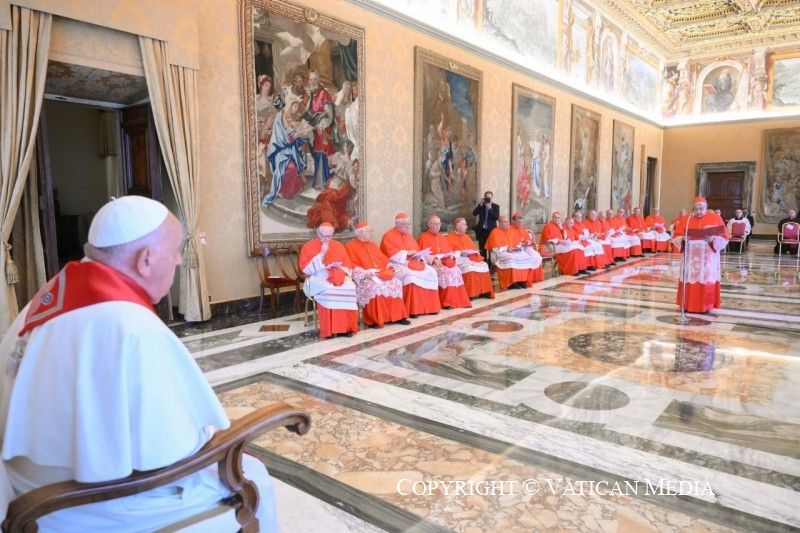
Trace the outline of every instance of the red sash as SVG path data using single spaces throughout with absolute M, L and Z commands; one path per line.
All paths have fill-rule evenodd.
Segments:
M 103 264 L 93 261 L 78 262 L 74 261 L 69 263 L 37 292 L 32 301 L 26 317 L 24 326 L 19 333 L 20 336 L 53 318 L 76 309 L 108 301 L 126 301 L 141 305 L 155 312 L 146 292 L 130 278 Z

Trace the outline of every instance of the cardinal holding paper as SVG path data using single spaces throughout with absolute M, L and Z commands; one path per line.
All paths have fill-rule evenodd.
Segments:
M 672 241 L 677 248 L 685 253 L 685 269 L 682 269 L 678 287 L 676 302 L 679 307 L 683 305 L 684 282 L 686 283 L 685 300 L 685 311 L 693 313 L 705 313 L 721 306 L 721 293 L 720 288 L 721 270 L 720 253 L 728 243 L 728 235 L 725 223 L 720 216 L 707 209 L 707 203 L 704 197 L 696 197 L 693 202 L 692 213 L 684 216 L 679 220 L 675 228 Z

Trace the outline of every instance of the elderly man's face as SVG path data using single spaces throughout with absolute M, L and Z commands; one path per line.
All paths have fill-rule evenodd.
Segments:
M 593 221 L 597 219 L 598 214 L 597 212 L 593 210 L 594 211 L 590 211 L 588 216 L 589 220 Z
M 580 222 L 583 220 L 583 216 L 581 212 L 576 212 L 573 216 L 575 222 Z
M 557 223 L 560 223 L 561 221 L 561 215 L 559 214 L 553 214 L 552 216 L 552 220 Z
M 499 220 L 499 224 L 501 228 L 505 230 L 508 229 L 509 225 L 509 220 L 505 218 Z
M 369 242 L 371 239 L 373 231 L 371 226 L 366 226 L 358 231 L 356 234 L 357 240 L 364 242 Z
M 319 238 L 323 243 L 331 241 L 333 236 L 334 231 L 332 227 L 321 227 L 317 229 L 317 234 Z
M 796 218 L 797 214 L 795 210 L 789 210 L 788 213 L 789 218 Z
M 441 226 L 441 222 L 439 218 L 434 218 L 428 221 L 428 227 L 431 232 L 435 234 L 439 232 Z
M 741 218 L 743 215 L 743 211 L 741 210 L 736 210 L 735 215 L 736 218 Z
M 638 217 L 640 214 L 641 213 L 640 208 L 639 209 L 638 207 L 634 209 L 634 215 Z
M 522 226 L 522 219 L 520 218 L 513 218 L 511 222 L 511 224 L 518 228 Z
M 460 220 L 455 224 L 455 229 L 458 234 L 462 234 L 466 233 L 467 229 L 467 224 L 465 220 Z
M 625 213 L 624 209 L 619 209 L 617 212 L 617 216 L 622 217 L 624 217 Z
M 574 220 L 570 218 L 569 218 L 565 220 L 565 225 L 567 228 L 571 228 L 574 224 Z
M 397 230 L 404 234 L 409 233 L 411 225 L 410 219 L 406 218 L 400 219 L 395 221 L 395 226 Z
M 701 217 L 705 215 L 707 211 L 707 204 L 701 203 L 694 203 L 693 205 L 692 214 L 697 217 Z

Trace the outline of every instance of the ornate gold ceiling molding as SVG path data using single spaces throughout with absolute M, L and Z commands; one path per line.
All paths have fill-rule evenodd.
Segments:
M 683 57 L 708 56 L 741 52 L 751 52 L 753 48 L 767 46 L 773 49 L 783 47 L 796 46 L 800 36 L 800 1 L 792 0 L 597 0 L 608 13 L 618 18 L 631 32 L 642 40 L 649 43 L 669 61 Z

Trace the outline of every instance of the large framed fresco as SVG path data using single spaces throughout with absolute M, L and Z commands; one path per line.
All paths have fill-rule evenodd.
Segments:
M 777 224 L 781 219 L 786 217 L 787 209 L 800 209 L 800 150 L 800 128 L 765 130 L 764 135 L 762 166 L 762 174 L 759 204 L 756 210 L 757 221 Z
M 628 216 L 632 210 L 632 197 L 634 146 L 635 127 L 615 119 L 613 125 L 611 181 L 611 207 L 615 212 L 620 208 L 624 209 Z
M 658 58 L 644 52 L 642 48 L 629 43 L 626 50 L 627 69 L 623 72 L 623 96 L 626 101 L 641 109 L 651 112 L 655 110 L 658 76 Z
M 365 180 L 364 31 L 311 9 L 280 0 L 240 0 L 240 30 L 244 112 L 248 243 L 250 247 L 284 247 L 307 240 L 321 222 L 334 224 L 337 237 L 348 238 L 357 222 L 365 217 Z
M 522 212 L 525 227 L 540 226 L 548 222 L 550 217 L 553 163 L 552 158 L 552 148 L 555 119 L 555 98 L 514 84 L 512 104 L 512 139 L 511 212 Z
M 418 232 L 427 230 L 427 216 L 435 214 L 442 219 L 442 231 L 448 231 L 457 217 L 464 217 L 469 221 L 473 220 L 472 210 L 479 193 L 478 159 L 480 155 L 481 71 L 417 47 L 415 61 L 414 126 L 415 135 L 414 148 L 414 230 Z
M 790 51 L 792 52 L 769 53 L 766 58 L 766 67 L 768 79 L 768 100 L 770 108 L 793 109 L 800 108 L 800 51 Z M 756 82 L 750 84 L 756 88 L 751 88 L 751 96 L 762 87 Z
M 575 210 L 580 210 L 586 215 L 589 211 L 597 209 L 597 193 L 600 125 L 601 115 L 573 104 L 572 109 L 572 121 L 570 167 L 570 181 L 568 214 L 564 217 L 571 215 Z

